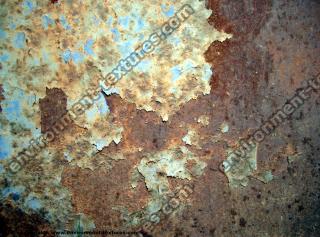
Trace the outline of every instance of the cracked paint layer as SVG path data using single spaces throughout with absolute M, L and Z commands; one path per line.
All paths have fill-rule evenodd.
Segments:
M 149 87 L 134 88 L 126 87 L 107 90 L 87 113 L 75 121 L 40 155 L 29 160 L 22 172 L 14 176 L 7 173 L 7 164 L 20 146 L 30 138 L 41 133 L 42 124 L 50 124 L 89 88 L 95 88 L 104 76 L 104 66 L 112 67 L 130 47 L 130 42 L 123 42 L 125 28 L 133 34 L 132 25 L 144 32 L 159 25 L 147 26 L 141 19 L 155 8 L 159 10 L 153 19 L 171 18 L 182 3 L 175 1 L 137 1 L 120 1 L 118 10 L 113 6 L 116 1 L 88 1 L 54 0 L 46 1 L 1 1 L 0 12 L 0 84 L 4 84 L 0 104 L 5 110 L 0 118 L 0 147 L 1 231 L 10 225 L 2 222 L 4 213 L 11 223 L 10 228 L 17 236 L 26 236 L 26 219 L 34 226 L 31 236 L 48 220 L 55 229 L 84 230 L 112 228 L 119 229 L 123 227 L 120 212 L 130 227 L 138 225 L 159 207 L 158 195 L 154 195 L 154 176 L 161 180 L 160 187 L 169 187 L 173 190 L 181 184 L 195 182 L 195 191 L 188 202 L 181 206 L 184 212 L 175 214 L 175 218 L 163 218 L 151 236 L 250 236 L 254 234 L 269 236 L 313 236 L 318 234 L 319 177 L 318 173 L 319 129 L 314 125 L 319 123 L 318 99 L 309 104 L 265 142 L 260 144 L 256 155 L 248 158 L 253 164 L 244 163 L 237 166 L 226 177 L 218 168 L 225 156 L 227 149 L 252 128 L 257 127 L 258 119 L 269 114 L 286 96 L 290 96 L 304 78 L 311 77 L 317 72 L 319 50 L 317 37 L 319 4 L 312 0 L 296 1 L 208 0 L 208 5 L 214 12 L 208 20 L 215 28 L 233 34 L 232 38 L 223 42 L 215 41 L 208 49 L 201 46 L 207 35 L 192 44 L 180 39 L 188 52 L 205 52 L 209 64 L 197 65 L 209 75 L 213 71 L 210 94 L 203 95 L 204 90 L 198 82 L 200 77 L 192 78 L 193 85 L 182 88 L 185 98 L 178 97 L 180 109 L 171 99 L 172 89 L 162 101 L 156 101 L 148 94 L 139 95 L 140 91 L 148 91 Z M 207 165 L 200 177 L 192 176 L 192 180 L 168 176 L 167 172 L 179 176 L 179 172 L 172 172 L 164 167 L 168 160 L 178 164 L 174 169 L 185 175 L 202 161 Z M 172 67 L 157 71 L 161 76 L 166 73 L 172 84 L 178 84 L 189 62 L 172 63 Z M 186 146 L 195 159 L 183 166 L 178 157 L 160 159 L 157 154 L 175 151 L 180 152 L 180 146 Z M 167 59 L 181 43 L 174 34 L 168 39 L 165 55 Z M 144 78 L 152 64 L 150 57 L 136 68 L 139 72 L 138 77 L 129 77 L 134 80 Z M 182 138 L 192 129 L 201 139 L 194 139 L 200 147 L 183 143 Z M 145 13 L 127 16 L 128 12 L 143 12 L 135 6 L 142 4 Z M 159 99 L 167 88 L 151 92 Z M 59 90 L 56 100 L 46 91 Z M 198 95 L 196 99 L 189 100 L 188 91 Z M 165 170 L 155 176 L 151 168 Z M 238 189 L 229 189 L 228 180 L 235 184 Z M 196 120 L 205 113 L 210 119 Z M 189 31 L 196 32 L 195 25 L 189 25 Z M 231 129 L 220 127 L 225 122 Z M 147 107 L 138 103 L 145 100 Z M 40 99 L 44 108 L 39 108 Z M 95 31 L 103 32 L 99 37 Z M 147 36 L 140 34 L 139 40 Z M 156 83 L 149 77 L 150 84 Z M 201 88 L 196 93 L 193 88 Z M 105 65 L 98 65 L 103 60 Z M 145 186 L 150 183 L 150 190 Z
M 147 154 L 146 157 L 142 158 L 140 162 L 132 173 L 131 184 L 134 189 L 141 180 L 141 175 L 149 192 L 150 196 L 149 201 L 144 209 L 130 213 L 123 205 L 115 208 L 121 212 L 127 226 L 138 226 L 149 220 L 150 216 L 158 213 L 166 202 L 169 193 L 175 190 L 169 182 L 169 178 L 185 180 L 192 180 L 202 175 L 206 166 L 206 162 L 202 160 L 187 149 L 187 148 L 185 146 L 174 148 L 155 153 Z
M 123 140 L 124 127 L 111 112 L 106 98 L 113 94 L 118 94 L 122 100 L 134 104 L 138 110 L 153 111 L 165 121 L 189 101 L 210 93 L 209 81 L 212 75 L 212 69 L 204 59 L 203 52 L 213 41 L 221 42 L 231 38 L 231 34 L 220 32 L 208 24 L 207 19 L 212 11 L 205 8 L 205 2 L 191 1 L 184 1 L 193 7 L 195 13 L 148 57 L 144 60 L 112 88 L 99 94 L 99 99 L 82 115 L 74 119 L 69 127 L 60 132 L 54 141 L 43 150 L 34 149 L 26 162 L 23 162 L 24 169 L 16 174 L 7 174 L 8 163 L 29 145 L 28 141 L 39 136 L 46 131 L 77 102 L 88 89 L 99 88 L 99 82 L 116 66 L 115 62 L 126 57 L 140 45 L 146 37 L 155 32 L 182 7 L 182 3 L 171 1 L 134 1 L 61 1 L 50 4 L 45 1 L 28 0 L 24 1 L 4 1 L 1 6 L 0 43 L 1 112 L 0 157 L 0 169 L 2 200 L 12 199 L 14 205 L 22 209 L 28 214 L 39 213 L 59 230 L 74 228 L 74 224 L 79 216 L 88 223 L 88 228 L 94 228 L 94 221 L 80 211 L 75 211 L 72 205 L 75 198 L 72 194 L 60 181 L 66 167 L 96 170 L 101 166 L 109 170 L 113 169 L 115 162 L 126 160 L 128 151 L 135 152 L 144 150 L 140 147 L 126 147 L 124 151 L 107 153 L 103 151 L 113 145 L 118 146 Z M 158 211 L 162 201 L 160 189 L 169 189 L 169 179 L 191 180 L 203 174 L 206 164 L 184 146 L 148 154 L 133 166 L 138 174 L 133 172 L 131 187 L 136 187 L 135 174 L 143 177 L 149 196 L 146 206 L 136 212 L 148 214 Z M 132 219 L 132 223 L 138 224 L 140 219 Z M 207 125 L 207 118 L 200 122 Z

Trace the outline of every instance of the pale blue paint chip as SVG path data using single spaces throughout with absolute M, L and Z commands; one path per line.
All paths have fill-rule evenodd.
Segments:
M 103 115 L 103 116 L 108 114 L 109 112 L 110 114 L 110 110 L 107 102 L 104 97 L 102 93 L 100 93 L 100 99 L 97 101 L 100 114 Z
M 3 101 L 3 114 L 8 121 L 10 122 L 14 122 L 18 124 L 25 129 L 26 129 L 30 130 L 33 136 L 37 136 L 40 132 L 39 128 L 38 130 L 34 122 L 29 119 L 31 118 L 26 117 L 26 116 L 22 110 L 22 104 L 27 107 L 32 107 L 35 101 L 36 101 L 36 97 L 32 94 L 28 94 L 24 91 L 20 89 L 16 88 L 13 92 L 8 88 L 4 87 L 5 94 L 5 98 L 12 98 L 12 100 L 7 100 Z M 27 143 L 27 140 L 24 142 Z M 10 93 L 7 92 L 10 91 Z
M 0 164 L 0 174 L 4 173 L 4 168 L 2 164 Z
M 70 50 L 67 50 L 62 53 L 62 57 L 65 63 L 66 63 L 70 62 L 72 58 L 71 54 L 72 54 Z
M 118 48 L 123 58 L 127 57 L 132 53 L 134 52 L 134 45 L 135 45 L 137 41 L 132 39 L 130 40 L 124 41 L 119 44 L 118 43 Z
M 112 34 L 113 32 L 114 38 L 114 39 L 116 42 L 119 41 L 121 36 L 120 37 L 120 33 L 118 29 L 114 28 L 112 29 L 111 30 Z
M 82 53 L 78 52 L 72 52 L 71 55 L 72 59 L 74 62 L 74 63 L 78 64 L 84 61 L 84 57 Z
M 86 111 L 86 117 L 87 117 L 89 121 L 94 121 L 95 119 L 98 115 L 97 111 L 93 108 L 92 108 Z
M 17 26 L 16 25 L 14 22 L 10 22 L 9 25 L 8 25 L 10 30 L 15 30 Z
M 100 25 L 101 21 L 98 17 L 94 16 L 92 18 L 93 23 L 97 26 Z
M 16 48 L 21 49 L 25 47 L 25 43 L 26 39 L 25 34 L 26 33 L 20 32 L 16 34 L 13 40 L 13 46 Z
M 89 39 L 89 41 L 88 39 L 84 46 L 84 50 L 86 53 L 87 54 L 93 56 L 94 54 L 92 47 L 93 47 L 94 41 L 93 39 Z
M 65 16 L 61 15 L 59 18 L 60 21 L 62 25 L 65 30 L 71 30 L 72 29 L 70 25 L 69 25 Z
M 67 63 L 71 61 L 71 59 L 74 63 L 78 64 L 84 61 L 84 55 L 82 53 L 78 52 L 77 51 L 73 52 L 68 49 L 69 50 L 64 51 L 61 56 L 62 56 L 64 62 Z
M 163 4 L 161 6 L 163 14 L 167 17 L 171 17 L 174 16 L 175 10 L 174 12 L 174 7 L 172 6 L 171 5 L 167 11 L 167 7 Z
M 175 66 L 171 68 L 172 78 L 170 79 L 174 82 L 178 80 L 182 74 L 182 72 L 179 66 Z
M 184 61 L 184 65 L 183 66 L 184 70 L 182 71 L 188 72 L 194 70 L 196 66 L 192 63 L 194 62 L 188 59 Z
M 145 21 L 140 17 L 139 17 L 137 22 L 136 25 L 135 32 L 137 32 L 137 33 L 141 31 L 142 31 L 145 26 Z
M 177 46 L 181 43 L 182 43 L 180 39 L 181 38 L 175 37 L 177 36 L 173 36 L 168 39 L 169 43 L 175 45 L 173 46 Z
M 53 19 L 48 15 L 43 15 L 42 18 L 42 25 L 45 30 L 46 30 L 50 27 L 48 26 L 51 26 L 55 25 L 55 23 Z
M 42 206 L 41 201 L 34 197 L 32 198 L 31 199 L 27 201 L 27 205 L 30 209 L 35 210 L 39 210 Z
M 32 14 L 31 13 L 36 7 L 36 6 L 33 2 L 29 0 L 25 0 L 22 5 L 23 9 L 23 13 L 26 15 Z
M 95 142 L 95 143 L 97 150 L 101 151 L 107 144 L 107 143 L 104 139 L 100 139 Z
M 0 160 L 3 160 L 8 159 L 12 152 L 11 145 L 8 139 L 8 137 L 2 136 L 0 136 Z
M 5 39 L 7 37 L 7 33 L 2 29 L 0 27 L 0 39 Z
M 127 16 L 123 17 L 119 17 L 119 20 L 118 21 L 120 25 L 121 26 L 126 29 L 127 29 L 129 28 L 130 18 Z
M 139 34 L 139 39 L 141 42 L 144 38 L 144 34 Z
M 149 71 L 150 71 L 152 63 L 151 60 L 145 60 L 147 59 L 143 60 L 135 67 L 135 69 L 144 73 L 148 72 Z
M 109 16 L 106 22 L 107 25 L 110 26 L 112 25 L 113 21 L 113 17 L 111 16 Z
M 2 190 L 2 195 L 5 199 L 6 198 L 11 194 L 15 194 L 21 196 L 21 194 L 25 191 L 25 187 L 21 186 L 14 186 L 12 187 L 7 187 Z
M 213 73 L 210 66 L 207 64 L 205 64 L 203 70 L 204 70 L 204 74 L 203 79 L 204 81 L 208 81 L 210 80 Z
M 5 54 L 0 55 L 0 62 L 8 62 L 10 58 L 10 55 L 7 53 L 3 53 Z
M 20 116 L 21 110 L 21 106 L 19 100 L 13 100 L 9 101 L 5 101 L 3 108 L 3 112 L 8 120 L 12 122 L 14 122 L 18 120 Z

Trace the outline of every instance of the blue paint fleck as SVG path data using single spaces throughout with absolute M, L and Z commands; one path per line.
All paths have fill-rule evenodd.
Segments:
M 26 39 L 25 34 L 26 33 L 20 32 L 16 34 L 13 40 L 13 44 L 15 48 L 17 48 L 21 49 L 25 47 L 25 43 Z
M 12 100 L 10 101 L 5 101 L 5 103 L 3 107 L 3 112 L 8 120 L 13 122 L 14 121 L 18 120 L 20 117 L 21 110 L 21 106 L 19 100 Z
M 119 23 L 123 28 L 128 29 L 129 27 L 130 18 L 127 16 L 123 17 L 119 17 Z
M 184 71 L 186 72 L 192 70 L 194 70 L 195 66 L 193 63 L 194 62 L 189 59 L 188 59 L 186 60 L 185 60 L 184 64 L 183 68 L 184 66 Z
M 122 56 L 122 57 L 126 57 L 130 55 L 133 51 L 134 53 L 134 46 L 137 42 L 137 40 L 131 40 L 133 39 L 122 42 L 119 45 L 118 43 L 118 48 Z
M 114 39 L 116 42 L 120 40 L 120 33 L 118 29 L 114 28 L 112 29 L 111 30 L 112 34 L 113 32 L 114 38 Z
M 11 152 L 11 147 L 7 138 L 3 136 L 0 136 L 0 160 L 3 160 L 9 158 L 9 156 Z
M 7 33 L 2 29 L 0 27 L 0 39 L 5 39 L 7 37 Z
M 5 198 L 9 196 L 11 194 L 19 195 L 19 198 L 24 191 L 26 189 L 22 186 L 14 186 L 12 187 L 7 187 L 2 190 L 2 196 Z
M 72 52 L 71 54 L 72 60 L 75 62 L 73 63 L 79 64 L 79 63 L 83 62 L 84 58 L 83 54 L 82 54 L 79 52 Z
M 9 61 L 10 55 L 7 53 L 3 53 L 5 54 L 0 55 L 0 62 L 5 62 Z
M 175 10 L 174 12 L 174 7 L 172 6 L 171 5 L 168 11 L 167 8 L 164 4 L 161 5 L 162 11 L 163 12 L 165 16 L 170 17 L 174 16 Z
M 139 39 L 141 42 L 144 38 L 144 34 L 139 34 Z
M 24 13 L 25 15 L 29 15 L 35 8 L 35 7 L 34 3 L 29 0 L 26 0 L 24 1 L 22 7 L 23 5 Z
M 44 29 L 47 30 L 49 26 L 51 26 L 55 25 L 54 20 L 48 15 L 43 15 L 42 18 L 42 24 Z
M 33 197 L 33 198 L 27 201 L 27 206 L 32 209 L 35 210 L 37 210 L 41 208 L 42 207 L 41 203 L 37 198 Z
M 4 168 L 2 164 L 0 164 L 0 174 L 4 173 Z
M 35 95 L 31 94 L 26 94 L 23 90 L 16 88 L 15 90 L 11 91 L 10 92 L 11 87 L 5 87 L 7 86 L 4 87 L 5 93 L 5 98 L 12 98 L 12 100 L 4 100 L 3 103 L 3 113 L 6 119 L 10 122 L 14 122 L 18 124 L 24 128 L 25 129 L 27 129 L 31 131 L 32 135 L 36 136 L 36 135 L 40 134 L 40 130 L 36 128 L 35 123 L 25 116 L 24 111 L 23 113 L 21 104 L 23 103 L 26 107 L 28 106 L 32 107 L 36 99 Z M 23 142 L 27 144 L 27 139 Z
M 110 111 L 108 104 L 104 97 L 102 93 L 100 93 L 100 98 L 97 102 L 98 104 L 98 108 L 101 115 L 107 115 Z
M 210 66 L 207 64 L 205 64 L 203 70 L 204 70 L 204 74 L 203 79 L 204 81 L 208 81 L 210 80 L 213 73 Z
M 107 143 L 104 139 L 100 139 L 95 142 L 95 143 L 97 150 L 101 151 L 107 144 Z
M 9 29 L 11 30 L 15 30 L 17 26 L 16 25 L 15 23 L 11 22 L 9 24 Z
M 97 116 L 98 118 L 98 114 L 94 107 L 86 111 L 86 116 L 89 121 L 94 121 Z
M 151 63 L 152 65 L 151 60 L 143 60 L 134 68 L 137 69 L 139 71 L 146 73 L 146 72 L 150 71 L 151 65 Z
M 174 45 L 174 46 L 178 46 L 181 42 L 180 38 L 176 37 L 177 36 L 173 36 L 168 39 L 170 41 L 168 42 Z
M 89 55 L 93 56 L 94 54 L 92 47 L 93 47 L 94 41 L 93 39 L 89 39 L 89 41 L 88 39 L 84 46 L 84 51 Z
M 100 25 L 101 21 L 98 17 L 94 16 L 92 18 L 93 22 L 96 26 Z
M 135 28 L 135 32 L 140 32 L 145 27 L 145 23 L 143 19 L 139 17 Z
M 72 54 L 70 50 L 67 50 L 62 53 L 62 57 L 65 63 L 69 63 L 67 62 L 71 61 L 72 57 L 71 54 Z
M 61 15 L 59 18 L 60 21 L 62 25 L 65 30 L 71 30 L 72 29 L 70 25 L 69 25 L 65 16 Z
M 170 79 L 174 82 L 178 80 L 182 73 L 181 68 L 180 70 L 179 66 L 175 66 L 171 68 L 172 78 Z
M 112 25 L 113 21 L 113 17 L 111 16 L 109 16 L 107 21 L 106 22 L 107 25 L 110 26 Z

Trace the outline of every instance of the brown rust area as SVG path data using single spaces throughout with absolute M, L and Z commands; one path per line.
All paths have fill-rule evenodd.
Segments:
M 67 113 L 67 97 L 66 95 L 61 89 L 57 88 L 53 88 L 51 89 L 47 88 L 46 91 L 46 97 L 42 99 L 41 98 L 39 102 L 41 113 L 41 130 L 43 133 L 47 131 L 63 116 Z
M 264 234 L 272 236 L 289 235 L 298 233 L 302 236 L 316 236 L 309 226 L 319 230 L 319 216 L 314 205 L 318 206 L 319 194 L 316 190 L 319 185 L 315 174 L 317 170 L 315 152 L 320 147 L 316 140 L 319 133 L 317 128 L 304 132 L 314 139 L 303 138 L 296 130 L 305 118 L 307 112 L 313 119 L 318 117 L 316 111 L 309 111 L 312 105 L 308 105 L 300 115 L 280 127 L 274 137 L 270 137 L 260 146 L 258 154 L 258 162 L 259 170 L 271 170 L 277 179 L 269 184 L 265 184 L 252 178 L 248 187 L 236 190 L 230 190 L 225 176 L 218 170 L 219 160 L 223 160 L 225 150 L 223 142 L 209 147 L 214 150 L 213 159 L 208 164 L 205 175 L 199 178 L 195 185 L 196 189 L 192 196 L 193 206 L 185 211 L 177 218 L 165 219 L 163 223 L 158 226 L 154 236 L 183 236 L 187 233 L 191 236 L 248 236 L 254 233 L 259 236 Z M 299 28 L 281 27 L 303 23 L 309 16 L 308 27 L 314 27 L 314 15 L 310 15 L 307 4 L 298 6 L 294 4 L 288 5 L 281 1 L 282 8 L 275 6 L 273 18 L 279 18 L 273 22 L 272 30 L 278 29 L 270 36 L 260 30 L 266 26 L 257 24 L 268 19 L 260 20 L 261 16 L 271 16 L 269 12 L 272 6 L 268 4 L 264 5 L 265 1 L 245 1 L 259 3 L 254 14 L 248 18 L 241 19 L 246 5 L 241 1 L 214 1 L 208 1 L 214 12 L 209 21 L 218 28 L 232 33 L 235 37 L 220 44 L 213 43 L 206 53 L 206 60 L 212 63 L 215 74 L 211 80 L 212 90 L 211 101 L 218 105 L 211 114 L 213 120 L 225 118 L 238 132 L 231 131 L 231 139 L 222 139 L 230 142 L 238 137 L 245 137 L 249 129 L 258 126 L 257 119 L 267 117 L 280 106 L 284 103 L 283 97 L 295 90 L 299 83 L 313 74 L 307 73 L 310 61 L 319 65 L 319 60 L 315 60 L 315 54 L 309 53 L 309 60 L 305 56 L 310 49 L 310 42 L 304 53 L 296 52 L 296 42 L 288 40 L 300 36 L 306 26 Z M 300 162 L 288 164 L 287 160 L 288 156 L 295 155 L 297 145 L 304 151 Z M 281 58 L 280 62 L 287 66 L 292 66 L 289 58 L 294 51 L 294 62 L 298 62 L 299 67 L 286 70 L 273 62 Z M 282 74 L 274 78 L 272 73 L 279 70 L 290 74 L 293 83 Z M 185 108 L 198 103 L 194 101 L 185 106 Z M 314 43 L 316 37 L 311 37 L 307 39 Z M 300 12 L 298 16 L 292 14 L 296 11 Z M 280 81 L 288 82 L 286 87 Z M 195 110 L 191 109 L 186 114 L 190 114 Z M 244 32 L 254 32 L 250 36 Z M 276 48 L 272 45 L 281 42 Z M 278 88 L 273 85 L 283 85 Z M 257 33 L 261 34 L 259 39 Z M 238 18 L 233 21 L 233 17 Z
M 311 59 L 316 61 L 313 65 L 318 65 L 319 61 L 315 59 L 312 44 L 306 46 L 306 53 L 296 52 L 300 32 L 293 28 L 283 28 L 281 25 L 302 24 L 308 13 L 307 9 L 300 6 L 301 15 L 295 18 L 276 6 L 271 6 L 270 1 L 253 1 L 211 0 L 208 5 L 215 11 L 208 21 L 217 28 L 233 34 L 233 38 L 222 43 L 213 43 L 205 53 L 206 60 L 212 64 L 214 74 L 211 81 L 212 90 L 210 95 L 202 96 L 183 105 L 180 110 L 165 123 L 154 113 L 137 110 L 135 106 L 124 101 L 118 96 L 108 96 L 107 100 L 115 121 L 124 125 L 123 139 L 119 145 L 112 144 L 100 153 L 119 152 L 135 147 L 141 147 L 147 152 L 166 149 L 172 145 L 182 144 L 181 139 L 187 132 L 187 126 L 195 129 L 202 138 L 201 149 L 189 148 L 197 155 L 211 155 L 205 174 L 197 180 L 192 198 L 192 207 L 184 211 L 179 217 L 161 222 L 154 236 L 182 236 L 187 233 L 191 236 L 229 236 L 240 235 L 247 236 L 260 230 L 275 236 L 283 233 L 298 222 L 300 218 L 305 218 L 301 209 L 314 203 L 313 196 L 317 195 L 311 187 L 316 184 L 317 175 L 307 179 L 301 176 L 315 174 L 316 169 L 310 164 L 316 160 L 310 157 L 315 154 L 318 147 L 313 143 L 311 151 L 308 137 L 301 141 L 302 134 L 296 130 L 306 116 L 306 111 L 278 129 L 275 137 L 270 137 L 259 147 L 258 162 L 259 170 L 271 170 L 278 179 L 270 184 L 264 184 L 253 178 L 248 187 L 234 191 L 229 188 L 227 179 L 218 167 L 225 158 L 226 149 L 260 125 L 261 120 L 269 115 L 284 103 L 284 97 L 291 95 L 300 81 L 311 76 L 313 70 L 307 70 Z M 93 172 L 76 168 L 66 168 L 64 172 L 63 184 L 71 190 L 76 212 L 83 212 L 93 218 L 98 227 L 119 225 L 119 213 L 112 210 L 113 206 L 122 205 L 135 210 L 141 209 L 147 201 L 148 193 L 143 184 L 136 192 L 129 187 L 131 170 L 142 158 L 138 155 L 131 155 L 127 160 L 119 161 L 113 169 L 108 171 L 101 168 Z M 304 158 L 310 156 L 305 163 L 287 164 L 286 157 L 294 154 L 297 146 L 305 151 Z M 219 128 L 222 122 L 227 122 L 230 126 L 230 132 L 221 135 L 216 143 L 211 138 L 219 133 Z M 284 66 L 292 64 L 289 58 L 293 56 L 295 62 L 300 68 L 293 68 L 288 72 L 292 78 L 287 81 Z M 211 118 L 208 126 L 202 127 L 196 122 L 198 117 L 205 114 Z M 274 35 L 267 34 L 271 30 L 264 25 L 272 16 L 274 21 L 271 29 L 276 31 Z M 170 186 L 173 187 L 182 182 L 169 178 Z M 310 130 L 308 135 L 316 141 L 318 134 Z M 307 188 L 303 190 L 299 189 L 301 180 Z M 316 118 L 317 110 L 309 115 Z M 288 6 L 293 11 L 299 6 Z M 316 27 L 308 21 L 308 27 Z M 315 37 L 307 39 L 314 43 Z M 302 199 L 307 193 L 309 198 Z M 281 220 L 285 211 L 285 220 Z M 282 62 L 281 66 L 274 62 Z M 274 72 L 281 72 L 278 76 Z
M 238 1 L 222 0 L 208 0 L 208 7 L 213 10 L 213 14 L 209 17 L 209 23 L 213 25 L 216 29 L 230 33 L 234 35 L 237 40 L 245 40 L 252 37 L 256 36 L 267 20 L 271 9 L 272 4 L 271 1 L 265 0 L 242 0 Z
M 181 136 L 183 131 L 175 124 L 163 122 L 160 116 L 153 112 L 147 112 L 144 110 L 138 110 L 134 104 L 126 102 L 116 95 L 111 96 L 107 97 L 107 101 L 110 108 L 111 113 L 114 117 L 114 122 L 119 122 L 124 128 L 122 135 L 123 137 L 122 142 L 117 146 L 120 148 L 136 147 L 140 147 L 147 152 L 160 150 L 165 149 L 172 145 L 180 142 L 179 135 Z
M 144 182 L 139 182 L 137 187 L 133 190 L 130 184 L 130 181 L 133 169 L 136 162 L 136 157 L 126 157 L 126 160 L 118 161 L 111 170 L 107 170 L 102 167 L 93 172 L 87 169 L 71 168 L 66 168 L 62 180 L 62 184 L 70 190 L 72 194 L 72 201 L 74 205 L 74 210 L 85 214 L 93 218 L 97 228 L 103 229 L 107 226 L 111 228 L 119 228 L 121 225 L 119 211 L 113 209 L 113 207 L 120 206 L 127 207 L 131 211 L 139 211 L 145 206 L 148 200 L 148 193 L 146 188 Z
M 2 102 L 5 98 L 3 94 L 4 91 L 1 84 L 0 85 L 0 112 L 2 112 L 1 104 L 1 100 Z

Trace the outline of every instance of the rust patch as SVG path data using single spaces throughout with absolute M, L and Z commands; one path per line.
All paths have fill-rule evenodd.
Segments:
M 209 17 L 209 23 L 219 30 L 224 31 L 228 33 L 232 33 L 238 41 L 256 36 L 268 18 L 272 5 L 271 1 L 265 0 L 242 0 L 238 1 L 222 0 L 209 0 L 208 7 L 213 10 L 213 14 Z
M 46 97 L 42 99 L 41 98 L 39 102 L 41 113 L 41 130 L 43 133 L 49 130 L 61 117 L 67 113 L 67 97 L 65 93 L 60 89 L 59 88 L 55 88 L 51 89 L 47 88 L 46 91 Z
M 172 124 L 169 122 L 163 122 L 160 116 L 153 112 L 147 112 L 143 110 L 138 110 L 134 104 L 125 101 L 116 95 L 112 95 L 107 97 L 107 101 L 111 112 L 114 116 L 115 122 L 119 122 L 124 127 L 123 136 L 123 141 L 118 146 L 119 148 L 130 147 L 139 147 L 143 148 L 147 152 L 164 149 L 174 144 L 180 143 L 179 138 L 183 131 L 176 126 L 176 124 Z M 111 148 L 105 148 L 106 151 Z
M 1 84 L 0 85 L 0 112 L 2 112 L 1 104 L 1 100 L 2 102 L 5 98 L 3 94 L 4 91 Z
M 51 0 L 49 1 L 53 4 L 55 4 L 59 3 L 59 0 Z
M 148 192 L 143 182 L 139 182 L 137 187 L 133 190 L 130 184 L 131 173 L 135 163 L 133 157 L 127 157 L 127 160 L 118 161 L 114 167 L 110 170 L 105 170 L 104 168 L 100 168 L 93 172 L 87 169 L 71 168 L 66 168 L 62 177 L 62 184 L 67 187 L 72 193 L 72 203 L 73 201 L 75 211 L 83 213 L 93 218 L 95 222 L 97 229 L 101 229 L 107 226 L 111 228 L 119 228 L 121 224 L 120 220 L 119 211 L 112 208 L 119 206 L 124 206 L 132 211 L 142 209 L 148 201 Z

